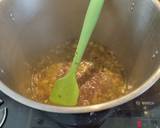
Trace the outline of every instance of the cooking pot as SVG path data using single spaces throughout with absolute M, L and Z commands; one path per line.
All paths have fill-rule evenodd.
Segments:
M 19 90 L 28 86 L 29 86 L 29 82 L 30 75 L 27 69 L 27 64 L 30 63 L 34 66 L 34 61 L 36 61 L 39 56 L 46 54 L 47 51 L 52 48 L 58 43 L 62 43 L 79 38 L 80 33 L 83 21 L 89 0 L 12 0 L 0 0 L 0 90 L 13 99 L 29 107 L 48 112 L 55 113 L 75 114 L 95 112 L 109 109 L 127 102 L 142 94 L 154 84 L 160 78 L 160 5 L 158 0 L 106 0 L 97 26 L 92 36 L 91 40 L 102 43 L 110 49 L 114 51 L 121 63 L 125 66 L 127 79 L 126 81 L 128 85 L 134 86 L 135 90 L 128 94 L 115 100 L 96 105 L 94 105 L 83 107 L 63 107 L 47 105 L 35 102 L 23 96 L 23 95 Z

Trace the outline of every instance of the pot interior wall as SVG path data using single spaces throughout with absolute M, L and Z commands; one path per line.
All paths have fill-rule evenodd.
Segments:
M 45 53 L 57 43 L 63 43 L 69 40 L 78 39 L 85 14 L 89 1 L 83 0 L 70 0 L 69 2 L 65 0 L 5 0 L 0 3 L 0 67 L 1 71 L 0 78 L 5 84 L 16 91 L 24 86 L 29 85 L 28 81 L 31 75 L 27 71 L 26 63 L 30 63 L 37 58 Z M 109 48 L 114 51 L 119 60 L 125 67 L 128 84 L 132 84 L 137 87 L 138 87 L 144 82 L 158 69 L 160 60 L 160 55 L 158 54 L 160 46 L 160 13 L 151 0 L 132 0 L 134 1 L 126 0 L 106 0 L 101 16 L 91 40 L 103 43 Z

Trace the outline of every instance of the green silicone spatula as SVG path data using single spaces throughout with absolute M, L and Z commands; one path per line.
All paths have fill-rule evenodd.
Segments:
M 95 27 L 100 14 L 102 8 L 104 3 L 104 0 L 90 0 L 90 2 L 85 18 L 79 41 L 71 67 L 68 73 L 62 78 L 58 79 L 55 83 L 50 96 L 49 98 L 50 102 L 51 102 L 58 105 L 69 106 L 73 106 L 77 104 L 79 95 L 79 89 L 76 78 L 76 73 L 81 61 L 82 57 L 87 46 L 88 42 Z

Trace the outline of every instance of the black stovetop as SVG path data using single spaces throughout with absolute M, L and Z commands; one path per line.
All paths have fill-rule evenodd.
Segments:
M 160 79 L 154 86 L 141 96 L 121 106 L 114 108 L 112 113 L 110 117 L 109 116 L 103 124 L 102 124 L 101 128 L 160 128 Z M 52 120 L 44 116 L 42 111 L 35 110 L 20 104 L 11 99 L 5 95 L 1 92 L 0 93 L 0 128 L 52 128 L 61 128 L 63 127 L 59 124 L 58 124 Z

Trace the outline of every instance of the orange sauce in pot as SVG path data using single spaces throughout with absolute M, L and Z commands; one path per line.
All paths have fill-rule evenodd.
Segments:
M 125 82 L 125 78 L 124 73 L 125 71 L 123 67 L 119 62 L 113 52 L 109 50 L 104 46 L 99 43 L 90 42 L 88 47 L 86 51 L 77 73 L 77 79 L 79 86 L 80 92 L 79 100 L 77 106 L 83 106 L 102 103 L 104 102 L 113 100 L 122 96 L 130 92 L 131 91 L 128 87 Z M 71 42 L 66 42 L 64 45 L 60 44 L 55 47 L 55 49 L 50 50 L 48 55 L 42 57 L 39 62 L 37 62 L 36 68 L 32 68 L 32 76 L 30 82 L 30 86 L 23 93 L 27 97 L 33 100 L 43 103 L 47 104 L 51 104 L 48 99 L 51 92 L 51 90 L 54 86 L 54 82 L 59 78 L 60 78 L 66 74 L 71 64 L 74 53 L 76 48 L 76 44 Z M 25 90 L 20 90 L 23 91 Z

